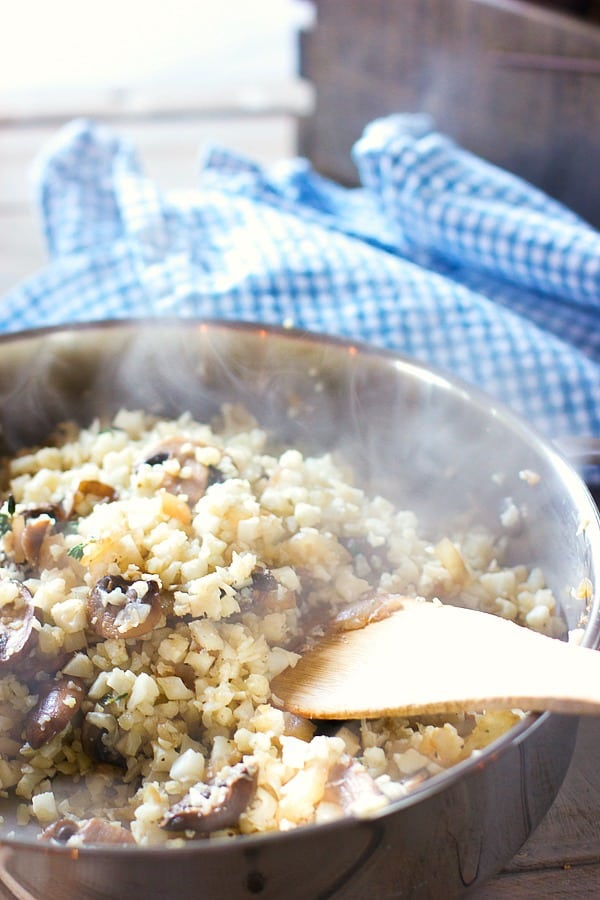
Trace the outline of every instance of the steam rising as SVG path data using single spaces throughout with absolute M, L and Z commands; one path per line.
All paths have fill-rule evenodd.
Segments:
M 251 325 L 184 322 L 111 323 L 5 338 L 0 349 L 0 432 L 3 451 L 13 453 L 21 447 L 44 441 L 57 423 L 70 418 L 85 426 L 95 417 L 108 418 L 121 408 L 138 408 L 167 417 L 187 411 L 200 420 L 210 420 L 224 403 L 242 403 L 277 440 L 308 452 L 338 451 L 356 468 L 363 487 L 383 494 L 401 507 L 415 509 L 435 539 L 457 523 L 465 525 L 482 524 L 498 532 L 507 502 L 518 507 L 522 524 L 510 554 L 544 566 L 560 597 L 565 585 L 579 582 L 582 547 L 576 534 L 581 518 L 577 502 L 567 499 L 562 481 L 570 477 L 528 431 L 488 400 L 430 370 L 393 356 L 298 332 L 266 329 Z M 525 470 L 540 476 L 532 482 L 518 476 Z

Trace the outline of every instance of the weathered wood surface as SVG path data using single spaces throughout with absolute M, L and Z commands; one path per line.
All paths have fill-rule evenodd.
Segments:
M 580 726 L 574 758 L 557 800 L 537 830 L 502 873 L 474 894 L 477 900 L 495 900 L 546 897 L 553 900 L 564 897 L 576 899 L 600 896 L 600 718 L 584 719 Z
M 437 128 L 477 154 L 524 177 L 574 209 L 595 225 L 600 225 L 600 27 L 596 18 L 587 20 L 516 0 L 361 0 L 316 0 L 316 27 L 301 36 L 301 74 L 314 83 L 315 112 L 300 123 L 300 152 L 310 158 L 319 172 L 346 183 L 354 183 L 357 176 L 349 152 L 369 121 L 394 112 L 426 112 L 434 118 Z

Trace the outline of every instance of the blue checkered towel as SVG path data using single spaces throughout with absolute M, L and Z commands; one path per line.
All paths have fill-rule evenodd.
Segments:
M 182 194 L 166 195 L 142 171 L 131 145 L 93 121 L 76 121 L 59 132 L 38 160 L 37 175 L 41 216 L 51 259 L 46 268 L 16 288 L 0 306 L 0 330 L 14 330 L 53 323 L 121 317 L 170 315 L 228 318 L 290 324 L 394 348 L 476 383 L 517 410 L 550 437 L 600 433 L 600 234 L 535 188 L 469 154 L 439 133 L 422 116 L 395 116 L 371 123 L 353 150 L 362 185 L 350 191 L 318 176 L 304 160 L 285 161 L 269 170 L 218 147 L 206 155 L 198 183 Z

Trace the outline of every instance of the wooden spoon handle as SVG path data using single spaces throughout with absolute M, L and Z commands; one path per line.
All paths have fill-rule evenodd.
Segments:
M 421 715 L 496 708 L 515 708 L 576 714 L 600 713 L 600 652 L 544 636 L 495 616 L 471 610 L 410 600 L 397 612 L 362 629 L 330 635 L 302 657 L 295 668 L 286 670 L 273 681 L 273 691 L 287 710 L 309 718 L 345 719 L 374 718 L 384 715 Z

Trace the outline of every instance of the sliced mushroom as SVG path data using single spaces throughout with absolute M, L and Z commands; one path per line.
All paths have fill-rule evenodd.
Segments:
M 25 738 L 33 749 L 38 749 L 48 742 L 67 727 L 79 709 L 84 697 L 84 687 L 78 680 L 70 678 L 62 678 L 41 688 L 39 698 L 35 707 L 28 713 L 25 724 Z
M 62 818 L 46 828 L 40 835 L 40 840 L 52 841 L 61 844 L 67 844 L 71 839 L 76 838 L 75 844 L 130 844 L 135 843 L 132 833 L 117 823 L 108 822 L 96 817 L 80 820 L 68 818 Z
M 100 502 L 110 502 L 116 499 L 117 495 L 116 489 L 112 486 L 95 479 L 83 479 L 77 485 L 64 499 L 62 504 L 63 508 L 63 516 L 67 519 L 73 518 L 77 507 L 87 499 L 91 504 L 93 498 Z
M 37 518 L 28 520 L 25 526 L 22 537 L 22 546 L 26 561 L 35 566 L 39 564 L 42 553 L 42 549 L 45 539 L 52 531 L 54 527 L 54 520 L 44 515 Z
M 162 485 L 167 492 L 177 495 L 182 494 L 186 495 L 188 503 L 192 506 L 203 496 L 210 485 L 223 480 L 223 474 L 215 465 L 205 465 L 197 461 L 195 453 L 196 447 L 204 445 L 185 438 L 172 437 L 161 442 L 155 449 L 153 453 L 144 460 L 145 464 L 153 466 L 162 464 L 170 459 L 176 459 L 180 466 L 180 472 L 176 474 L 166 473 Z
M 287 736 L 292 736 L 305 741 L 309 742 L 315 734 L 317 727 L 311 720 L 296 715 L 285 710 L 283 711 L 284 723 L 284 734 Z
M 188 830 L 203 834 L 235 826 L 240 816 L 253 800 L 257 786 L 258 770 L 256 766 L 242 763 L 224 769 L 219 780 L 209 784 L 199 784 L 193 787 L 183 799 L 168 810 L 160 824 L 162 828 L 168 831 Z
M 174 664 L 173 669 L 173 674 L 179 677 L 187 688 L 193 691 L 195 689 L 195 685 L 197 674 L 193 666 L 185 662 L 179 662 Z
M 250 608 L 264 615 L 271 612 L 278 612 L 288 609 L 292 609 L 296 606 L 297 598 L 296 593 L 283 587 L 268 568 L 257 566 L 251 574 L 251 583 L 239 592 L 240 605 L 245 608 Z
M 53 532 L 57 520 L 42 508 L 33 510 L 26 510 L 12 516 L 12 555 L 15 563 L 19 565 L 26 563 L 32 566 L 38 566 L 42 553 L 42 548 L 47 537 Z
M 163 612 L 158 583 L 152 580 L 146 581 L 128 581 L 120 575 L 107 575 L 100 579 L 89 594 L 87 605 L 90 628 L 101 637 L 112 639 L 138 637 L 152 631 L 160 619 Z M 141 593 L 141 584 L 146 586 L 146 593 Z
M 61 505 L 53 503 L 47 503 L 26 507 L 22 512 L 26 519 L 32 519 L 44 515 L 48 516 L 56 522 L 62 521 L 65 517 L 65 513 L 63 508 Z
M 4 602 L 0 609 L 0 669 L 13 665 L 17 661 L 25 656 L 31 645 L 33 637 L 34 606 L 32 595 L 24 585 L 15 581 L 9 581 L 9 593 L 13 595 L 12 599 Z
M 262 567 L 256 567 L 252 572 L 251 576 L 252 580 L 252 591 L 259 593 L 268 593 L 278 590 L 279 584 L 275 577 L 270 570 Z
M 395 611 L 402 608 L 403 604 L 407 598 L 402 595 L 383 592 L 374 590 L 365 593 L 359 597 L 357 601 L 339 610 L 330 624 L 330 629 L 336 632 L 362 629 L 368 624 L 387 618 Z
M 337 805 L 347 815 L 354 815 L 371 811 L 382 807 L 387 804 L 387 799 L 367 770 L 357 761 L 349 757 L 333 767 L 328 779 L 323 796 L 323 801 Z
M 379 571 L 385 567 L 388 563 L 388 559 L 387 555 L 388 549 L 386 545 L 374 547 L 369 541 L 367 537 L 354 537 L 350 536 L 346 537 L 342 536 L 339 541 L 352 557 L 363 557 L 367 562 L 372 570 Z
M 122 769 L 127 769 L 127 764 L 124 758 L 111 744 L 109 740 L 110 734 L 108 729 L 100 727 L 92 722 L 86 717 L 83 722 L 81 730 L 81 742 L 83 750 L 92 761 L 103 765 L 107 765 Z
M 431 773 L 424 767 L 423 767 L 404 777 L 398 782 L 405 794 L 410 793 L 431 778 Z
M 159 451 L 153 454 L 149 457 L 144 460 L 144 464 L 151 466 L 160 465 L 166 461 L 170 458 L 170 452 L 166 450 L 162 450 L 164 451 Z
M 90 495 L 110 501 L 114 500 L 117 496 L 116 489 L 112 486 L 97 480 L 83 480 L 78 484 L 77 493 L 85 496 Z
M 51 678 L 55 677 L 58 672 L 65 667 L 72 658 L 73 654 L 66 652 L 56 652 L 55 648 L 46 654 L 38 644 L 36 640 L 32 640 L 32 645 L 35 649 L 34 653 L 27 654 L 17 663 L 16 668 L 19 674 L 19 679 L 28 686 L 30 693 L 39 693 Z M 36 609 L 36 618 L 39 618 L 39 611 Z M 36 632 L 34 631 L 32 637 L 35 638 Z

